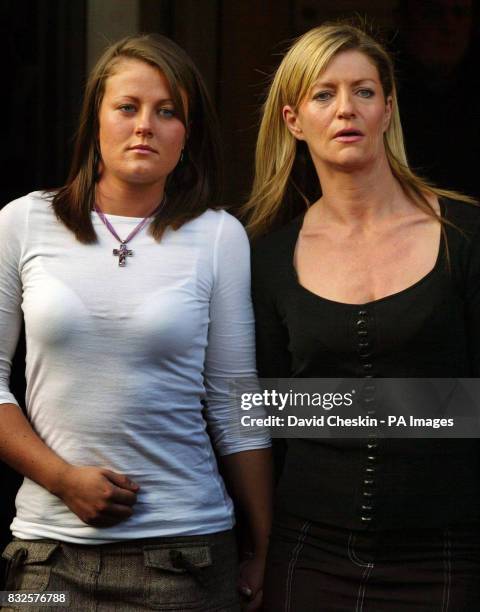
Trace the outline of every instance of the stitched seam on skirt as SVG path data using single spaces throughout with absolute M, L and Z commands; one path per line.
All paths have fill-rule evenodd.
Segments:
M 298 557 L 302 549 L 309 529 L 312 522 L 306 521 L 302 527 L 301 532 L 299 536 L 298 541 L 295 547 L 292 552 L 292 556 L 288 566 L 287 577 L 286 591 L 285 606 L 285 612 L 290 612 L 291 606 L 291 591 L 293 579 L 293 575 L 296 563 L 297 563 Z
M 356 612 L 363 612 L 363 607 L 366 589 L 366 585 L 374 566 L 373 562 L 372 564 L 368 564 L 363 573 L 362 578 L 361 585 L 360 583 L 357 599 Z
M 21 548 L 16 550 L 12 558 L 8 560 L 5 577 L 5 589 L 15 591 L 17 587 L 17 582 L 19 574 L 20 574 L 19 569 L 25 559 L 28 555 L 28 550 L 25 548 Z
M 443 595 L 442 612 L 448 612 L 451 581 L 451 549 L 450 534 L 448 529 L 445 529 L 444 532 L 444 572 L 445 580 L 444 584 Z
M 360 559 L 355 552 L 353 547 L 354 543 L 355 535 L 351 532 L 349 536 L 347 548 L 349 560 L 356 565 L 363 568 L 368 567 L 373 567 L 374 563 L 365 562 Z

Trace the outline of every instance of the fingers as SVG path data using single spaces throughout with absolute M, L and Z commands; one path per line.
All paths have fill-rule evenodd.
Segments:
M 132 506 L 137 502 L 137 491 L 139 491 L 139 486 L 123 474 L 119 474 L 105 469 L 104 476 L 114 485 L 108 497 L 109 505 L 113 502 L 121 505 Z
M 240 587 L 239 585 L 239 591 L 243 597 L 250 598 L 252 595 L 252 591 L 248 585 L 244 584 L 243 583 Z
M 238 581 L 238 588 L 244 600 L 242 611 L 246 612 L 258 612 L 262 609 L 263 591 L 263 581 L 265 562 L 265 558 L 261 555 L 253 555 L 241 563 L 240 568 L 240 573 Z
M 137 496 L 136 492 L 139 490 L 139 486 L 124 475 L 105 470 L 104 475 L 112 485 L 106 499 L 106 507 L 102 510 L 102 514 L 116 516 L 121 516 L 127 519 L 132 513 L 131 507 L 137 502 Z
M 243 612 L 256 612 L 260 610 L 262 605 L 263 599 L 263 590 L 261 589 L 254 595 L 248 587 L 239 589 L 244 599 L 242 607 Z
M 118 518 L 119 520 L 123 520 L 132 516 L 133 512 L 131 507 L 119 504 L 111 503 L 106 508 L 101 515 L 108 519 L 111 518 L 113 519 Z
M 68 474 L 68 478 L 64 477 L 65 482 L 64 493 L 61 498 L 70 509 L 84 522 L 93 526 L 105 527 L 114 525 L 129 518 L 133 513 L 133 507 L 137 500 L 137 492 L 141 489 L 138 485 L 123 474 L 117 473 L 107 469 L 90 466 L 72 466 Z
M 114 484 L 121 488 L 136 492 L 140 489 L 139 485 L 127 477 L 126 475 L 117 473 L 110 470 L 103 469 L 102 472 L 104 476 Z
M 109 503 L 104 505 L 101 509 L 97 509 L 94 514 L 88 516 L 83 519 L 86 523 L 92 526 L 101 527 L 112 526 L 131 517 L 133 513 L 133 511 L 131 507 L 119 504 Z
M 251 600 L 247 605 L 245 609 L 244 607 L 245 612 L 256 612 L 260 610 L 261 610 L 263 599 L 263 592 L 261 589 L 256 595 L 253 600 Z
M 112 491 L 108 498 L 110 502 L 127 506 L 132 506 L 136 503 L 137 499 L 137 494 L 129 490 L 124 489 L 114 486 Z
M 120 514 L 113 514 L 103 513 L 100 515 L 85 521 L 89 525 L 96 527 L 110 527 L 116 525 L 121 522 L 125 520 L 129 516 L 124 516 Z M 132 513 L 130 510 L 130 517 Z

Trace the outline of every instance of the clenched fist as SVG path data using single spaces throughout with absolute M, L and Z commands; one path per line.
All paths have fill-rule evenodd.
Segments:
M 130 517 L 133 513 L 133 507 L 137 500 L 137 493 L 140 487 L 125 475 L 107 469 L 91 466 L 76 466 L 70 465 L 60 474 L 58 486 L 54 492 L 80 519 L 89 525 L 100 527 L 112 526 Z

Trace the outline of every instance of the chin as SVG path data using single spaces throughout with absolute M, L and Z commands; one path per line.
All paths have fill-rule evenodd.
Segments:
M 123 181 L 131 184 L 146 185 L 157 183 L 165 180 L 171 170 L 162 170 L 142 167 L 133 169 L 126 172 L 122 173 L 121 177 Z
M 160 176 L 140 176 L 130 177 L 126 182 L 132 185 L 141 186 L 149 186 L 154 185 L 160 183 L 164 183 L 166 179 L 166 176 Z
M 375 156 L 366 156 L 359 151 L 345 151 L 343 155 L 339 156 L 334 160 L 332 160 L 332 166 L 339 171 L 348 172 L 359 171 L 363 169 L 365 170 L 369 168 L 374 164 L 376 160 Z
M 369 164 L 364 161 L 366 160 L 353 159 L 349 160 L 345 160 L 334 162 L 332 165 L 336 171 L 343 172 L 350 172 L 359 171 L 367 168 Z

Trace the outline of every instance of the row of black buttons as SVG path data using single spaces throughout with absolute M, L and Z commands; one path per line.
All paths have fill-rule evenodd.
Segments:
M 377 457 L 378 441 L 371 435 L 366 445 L 367 454 L 362 487 L 362 501 L 360 505 L 360 518 L 362 522 L 366 524 L 372 521 L 375 508 L 374 504 L 375 490 L 375 477 L 377 469 Z M 358 317 L 355 323 L 357 338 L 357 347 L 359 358 L 363 373 L 363 378 L 373 378 L 372 347 L 372 342 L 369 327 L 369 319 L 367 310 L 362 309 L 357 312 Z M 375 404 L 375 385 L 373 383 L 364 385 L 362 391 L 362 402 L 368 416 L 373 417 L 376 415 Z
M 371 341 L 369 337 L 369 329 L 368 312 L 362 309 L 358 311 L 358 318 L 356 322 L 356 326 L 358 341 L 357 347 L 360 360 L 364 373 L 364 375 L 371 375 L 373 370 L 373 365 L 371 362 Z

